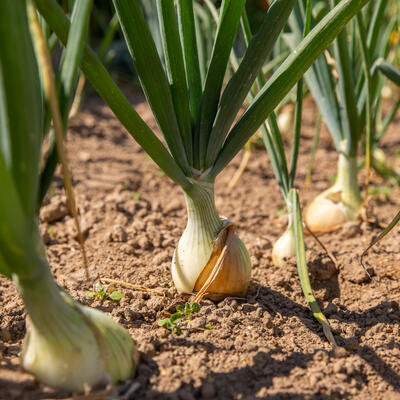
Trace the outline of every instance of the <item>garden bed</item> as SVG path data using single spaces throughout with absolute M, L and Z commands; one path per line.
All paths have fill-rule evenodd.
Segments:
M 265 150 L 254 149 L 248 168 L 236 187 L 230 192 L 227 187 L 240 161 L 240 154 L 221 175 L 216 186 L 216 204 L 219 212 L 237 224 L 237 232 L 248 248 L 252 262 L 252 281 L 246 298 L 228 298 L 217 304 L 207 300 L 202 301 L 200 312 L 182 326 L 183 334 L 176 337 L 157 325 L 161 311 L 179 299 L 171 281 L 170 264 L 174 249 L 185 226 L 186 214 L 183 193 L 155 165 L 125 132 L 106 106 L 97 97 L 89 97 L 82 112 L 71 121 L 68 136 L 69 156 L 86 243 L 91 281 L 98 282 L 102 278 L 109 278 L 154 289 L 146 292 L 115 285 L 125 296 L 118 304 L 106 300 L 103 304 L 86 294 L 93 287 L 85 282 L 79 246 L 76 240 L 72 217 L 67 213 L 60 175 L 56 176 L 53 188 L 41 212 L 41 230 L 47 246 L 47 253 L 56 281 L 81 302 L 105 311 L 123 325 L 137 342 L 142 357 L 134 382 L 125 392 L 137 399 L 370 399 L 400 399 L 400 393 L 400 289 L 399 232 L 397 228 L 368 254 L 366 260 L 373 278 L 370 282 L 359 262 L 359 255 L 380 231 L 379 225 L 367 222 L 348 222 L 342 230 L 321 236 L 323 242 L 338 260 L 338 270 L 311 237 L 307 237 L 307 258 L 316 295 L 330 322 L 337 342 L 342 348 L 334 354 L 319 325 L 313 318 L 302 294 L 294 260 L 290 260 L 285 268 L 277 269 L 271 262 L 272 245 L 286 228 L 282 199 Z M 25 332 L 25 314 L 22 301 L 12 283 L 0 276 L 0 399 L 64 399 L 70 396 L 36 383 L 32 376 L 20 371 L 18 355 Z M 329 179 L 336 169 L 336 153 L 325 128 L 321 134 L 311 186 L 304 186 L 317 111 L 309 98 L 305 103 L 297 185 L 303 205 L 331 184 Z M 399 188 L 376 195 L 370 204 L 380 223 L 388 223 L 398 210 Z M 400 144 L 400 120 L 398 116 L 385 137 L 384 151 L 391 155 Z M 152 129 L 156 124 L 141 94 L 131 92 L 130 99 Z M 373 174 L 372 185 L 385 187 L 389 184 Z M 103 394 L 97 398 L 118 398 L 116 394 Z M 208 323 L 213 329 L 204 329 Z

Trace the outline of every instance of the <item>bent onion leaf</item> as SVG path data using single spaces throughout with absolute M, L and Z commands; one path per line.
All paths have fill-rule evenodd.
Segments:
M 306 258 L 305 249 L 302 217 L 298 193 L 296 189 L 291 189 L 289 196 L 289 200 L 292 208 L 292 216 L 296 247 L 296 256 L 298 272 L 300 279 L 302 289 L 308 303 L 315 319 L 322 325 L 324 333 L 333 348 L 337 347 L 336 343 L 330 328 L 328 321 L 322 312 L 315 297 L 311 286 Z

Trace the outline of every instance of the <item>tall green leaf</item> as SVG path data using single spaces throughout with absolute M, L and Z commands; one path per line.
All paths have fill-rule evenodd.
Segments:
M 374 56 L 380 33 L 381 27 L 383 21 L 385 16 L 385 11 L 389 0 L 377 0 L 375 5 L 374 12 L 371 23 L 369 27 L 367 41 L 367 46 L 369 50 L 369 55 L 371 58 Z
M 300 142 L 301 131 L 302 121 L 303 97 L 303 78 L 298 81 L 297 88 L 295 109 L 294 118 L 294 129 L 292 149 L 291 155 L 289 175 L 289 184 L 291 188 L 293 188 L 296 175 L 297 168 L 297 164 Z M 311 28 L 312 10 L 312 0 L 307 0 L 306 5 L 306 9 L 302 10 L 305 15 L 305 25 L 303 29 L 303 37 L 307 36 Z M 299 3 L 302 5 L 304 3 Z
M 212 166 L 214 162 L 230 128 L 251 87 L 259 72 L 272 50 L 278 36 L 285 25 L 290 14 L 297 0 L 277 0 L 270 7 L 259 30 L 250 42 L 244 57 L 238 69 L 228 83 L 221 99 L 217 116 L 211 133 L 207 151 L 206 167 Z
M 36 226 L 31 217 L 26 215 L 23 204 L 26 200 L 21 198 L 18 192 L 18 183 L 12 171 L 9 170 L 3 153 L 1 151 L 0 156 L 0 176 L 1 188 L 7 195 L 0 195 L 0 258 L 4 258 L 4 263 L 2 269 L 7 274 L 8 270 L 7 265 L 11 265 L 13 272 L 17 273 L 21 276 L 29 276 L 29 268 L 31 264 L 36 257 L 36 246 L 35 239 L 38 240 L 35 235 L 35 228 Z M 32 198 L 33 208 L 36 212 L 36 198 Z M 2 17 L 11 16 L 6 12 L 2 12 Z M 7 2 L 11 3 L 14 0 L 3 0 L 2 5 Z M 21 101 L 22 106 L 26 103 L 28 107 L 29 99 L 26 101 Z M 20 20 L 19 28 L 24 26 L 23 21 Z M 25 1 L 20 1 L 23 6 Z M 34 170 L 34 164 L 30 164 Z M 12 18 L 17 18 L 13 14 Z M 15 134 L 19 136 L 21 132 Z
M 189 175 L 190 171 L 188 161 L 179 128 L 172 97 L 170 86 L 156 48 L 155 44 L 145 20 L 141 9 L 138 0 L 113 0 L 129 50 L 131 54 L 136 70 L 147 99 L 170 150 L 176 161 L 185 173 Z
M 323 116 L 334 141 L 337 151 L 340 151 L 340 143 L 343 138 L 342 134 L 340 109 L 336 95 L 336 90 L 335 83 L 332 76 L 331 68 L 328 63 L 324 53 L 315 60 L 315 61 L 304 76 L 307 84 Z M 303 38 L 303 17 L 298 6 L 289 18 L 289 23 L 292 33 L 283 35 L 284 39 L 293 51 Z
M 100 95 L 110 107 L 120 121 L 131 135 L 147 153 L 169 177 L 187 191 L 191 190 L 192 184 L 186 177 L 180 168 L 157 137 L 140 117 L 115 83 L 92 50 L 87 46 L 85 46 L 81 64 L 81 67 L 87 78 Z M 69 26 L 68 20 L 60 6 L 53 0 L 35 0 L 37 8 L 51 28 L 57 35 L 62 43 L 65 45 L 67 38 Z
M 180 34 L 183 45 L 184 57 L 186 76 L 189 93 L 190 108 L 193 126 L 196 122 L 200 106 L 202 91 L 202 83 L 198 55 L 197 40 L 196 35 L 195 20 L 193 8 L 193 0 L 177 0 L 179 23 Z
M 396 68 L 390 63 L 383 59 L 382 59 L 378 61 L 377 66 L 381 73 L 398 86 L 400 86 L 400 70 Z
M 353 72 L 351 68 L 350 57 L 348 51 L 348 42 L 346 30 L 342 30 L 337 37 L 334 43 L 335 58 L 337 63 L 338 77 L 338 87 L 340 102 L 343 107 L 341 109 L 342 116 L 341 120 L 342 124 L 342 131 L 346 138 L 346 148 L 345 150 L 347 155 L 355 156 L 357 152 L 358 140 L 360 133 L 360 126 L 355 95 L 355 83 L 353 79 Z
M 200 168 L 204 168 L 207 149 L 208 141 L 218 108 L 221 90 L 229 58 L 240 20 L 241 15 L 245 4 L 245 0 L 224 0 L 221 6 L 219 23 L 212 53 L 209 67 L 207 72 L 205 85 L 201 103 L 199 123 L 196 129 L 197 134 L 196 141 L 199 145 L 199 154 Z
M 322 326 L 325 334 L 327 338 L 335 349 L 336 344 L 327 319 L 322 312 L 315 297 L 311 286 L 306 258 L 303 228 L 303 223 L 298 192 L 294 189 L 292 189 L 289 195 L 289 199 L 292 210 L 292 217 L 296 247 L 296 257 L 298 272 L 303 293 L 310 307 L 314 317 Z
M 11 265 L 14 272 L 20 272 L 26 276 L 29 275 L 29 267 L 34 258 L 38 239 L 35 235 L 36 227 L 36 205 L 38 185 L 39 162 L 41 151 L 42 132 L 41 127 L 41 104 L 39 76 L 28 25 L 28 19 L 26 9 L 26 1 L 2 0 L 0 4 L 0 114 L 2 118 L 0 124 L 0 181 L 1 185 L 0 204 L 0 267 L 2 273 L 9 273 L 7 265 Z M 24 271 L 19 271 L 18 259 L 26 261 Z
M 26 23 L 19 26 L 13 22 L 27 20 L 25 1 L 3 0 L 0 3 L 0 114 L 0 150 L 3 155 L 7 168 L 12 174 L 24 213 L 27 218 L 33 221 L 36 211 L 36 202 L 38 190 L 38 181 L 40 152 L 42 136 L 42 122 L 40 88 L 40 83 L 29 31 Z M 2 186 L 2 197 L 7 195 Z
M 211 178 L 215 177 L 229 162 L 237 153 L 254 133 L 265 119 L 274 109 L 315 60 L 343 28 L 346 24 L 369 0 L 343 0 L 323 18 L 304 40 L 297 46 L 295 50 L 278 69 L 265 85 L 248 109 L 232 129 L 222 149 L 210 174 Z
M 74 99 L 79 75 L 79 67 L 81 60 L 86 39 L 92 5 L 92 0 L 76 0 L 74 4 L 71 19 L 71 28 L 68 35 L 67 45 L 62 57 L 60 77 L 61 88 L 60 99 L 60 106 L 65 132 L 66 129 L 71 106 Z M 40 206 L 47 192 L 52 180 L 58 161 L 57 149 L 55 143 L 54 136 L 54 132 L 52 132 L 47 158 L 42 172 L 40 176 L 39 201 Z
M 173 0 L 157 0 L 158 13 L 161 26 L 161 33 L 168 76 L 171 87 L 171 92 L 181 135 L 182 137 L 189 163 L 192 165 L 193 161 L 192 130 L 189 105 L 189 101 L 182 49 L 176 18 L 175 9 Z

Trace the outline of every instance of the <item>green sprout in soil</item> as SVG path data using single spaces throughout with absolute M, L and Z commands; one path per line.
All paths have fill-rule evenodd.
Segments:
M 132 199 L 136 201 L 140 200 L 141 196 L 140 192 L 136 192 L 132 195 Z
M 375 187 L 369 187 L 368 190 L 368 194 L 375 197 L 382 195 L 388 195 L 392 193 L 394 189 L 393 187 L 387 186 L 377 186 Z
M 88 296 L 97 298 L 100 302 L 102 304 L 107 300 L 117 303 L 124 297 L 123 293 L 122 293 L 118 291 L 112 291 L 111 293 L 107 293 L 108 289 L 108 287 L 103 285 L 99 285 L 95 287 L 95 291 L 88 291 L 87 294 Z
M 55 231 L 53 230 L 53 226 L 49 225 L 47 226 L 47 230 L 49 234 L 52 238 L 55 238 L 57 235 Z
M 165 318 L 158 321 L 158 325 L 167 329 L 171 331 L 174 336 L 178 336 L 182 334 L 182 330 L 180 326 L 178 326 L 178 322 L 184 320 L 191 320 L 192 314 L 200 312 L 200 307 L 198 303 L 194 302 L 193 304 L 187 303 L 186 302 L 185 306 L 179 304 L 176 308 L 177 312 L 173 314 L 168 318 Z M 206 329 L 209 329 L 206 325 Z M 210 324 L 211 330 L 212 328 Z

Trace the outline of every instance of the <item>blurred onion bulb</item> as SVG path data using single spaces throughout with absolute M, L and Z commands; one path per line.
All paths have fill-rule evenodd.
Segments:
M 273 246 L 272 255 L 273 264 L 278 267 L 283 267 L 286 263 L 286 259 L 292 257 L 296 256 L 296 245 L 293 226 L 289 215 L 289 221 L 287 229 L 284 233 L 277 241 Z
M 345 223 L 354 219 L 358 216 L 362 203 L 361 197 L 357 181 L 357 164 L 356 157 L 348 157 L 343 154 L 339 154 L 338 169 L 337 179 L 333 186 L 316 197 L 309 206 L 306 212 L 305 220 L 309 228 L 315 233 L 320 233 L 329 232 L 341 227 Z
M 35 375 L 40 382 L 59 389 L 75 392 L 85 392 L 91 388 L 126 380 L 133 375 L 137 365 L 139 356 L 134 342 L 127 331 L 116 322 L 102 312 L 79 304 L 59 289 L 52 279 L 49 273 L 45 273 L 45 277 L 29 282 L 16 278 L 16 283 L 23 297 L 29 316 L 27 323 L 27 333 L 23 343 L 22 358 L 22 365 L 24 369 Z

